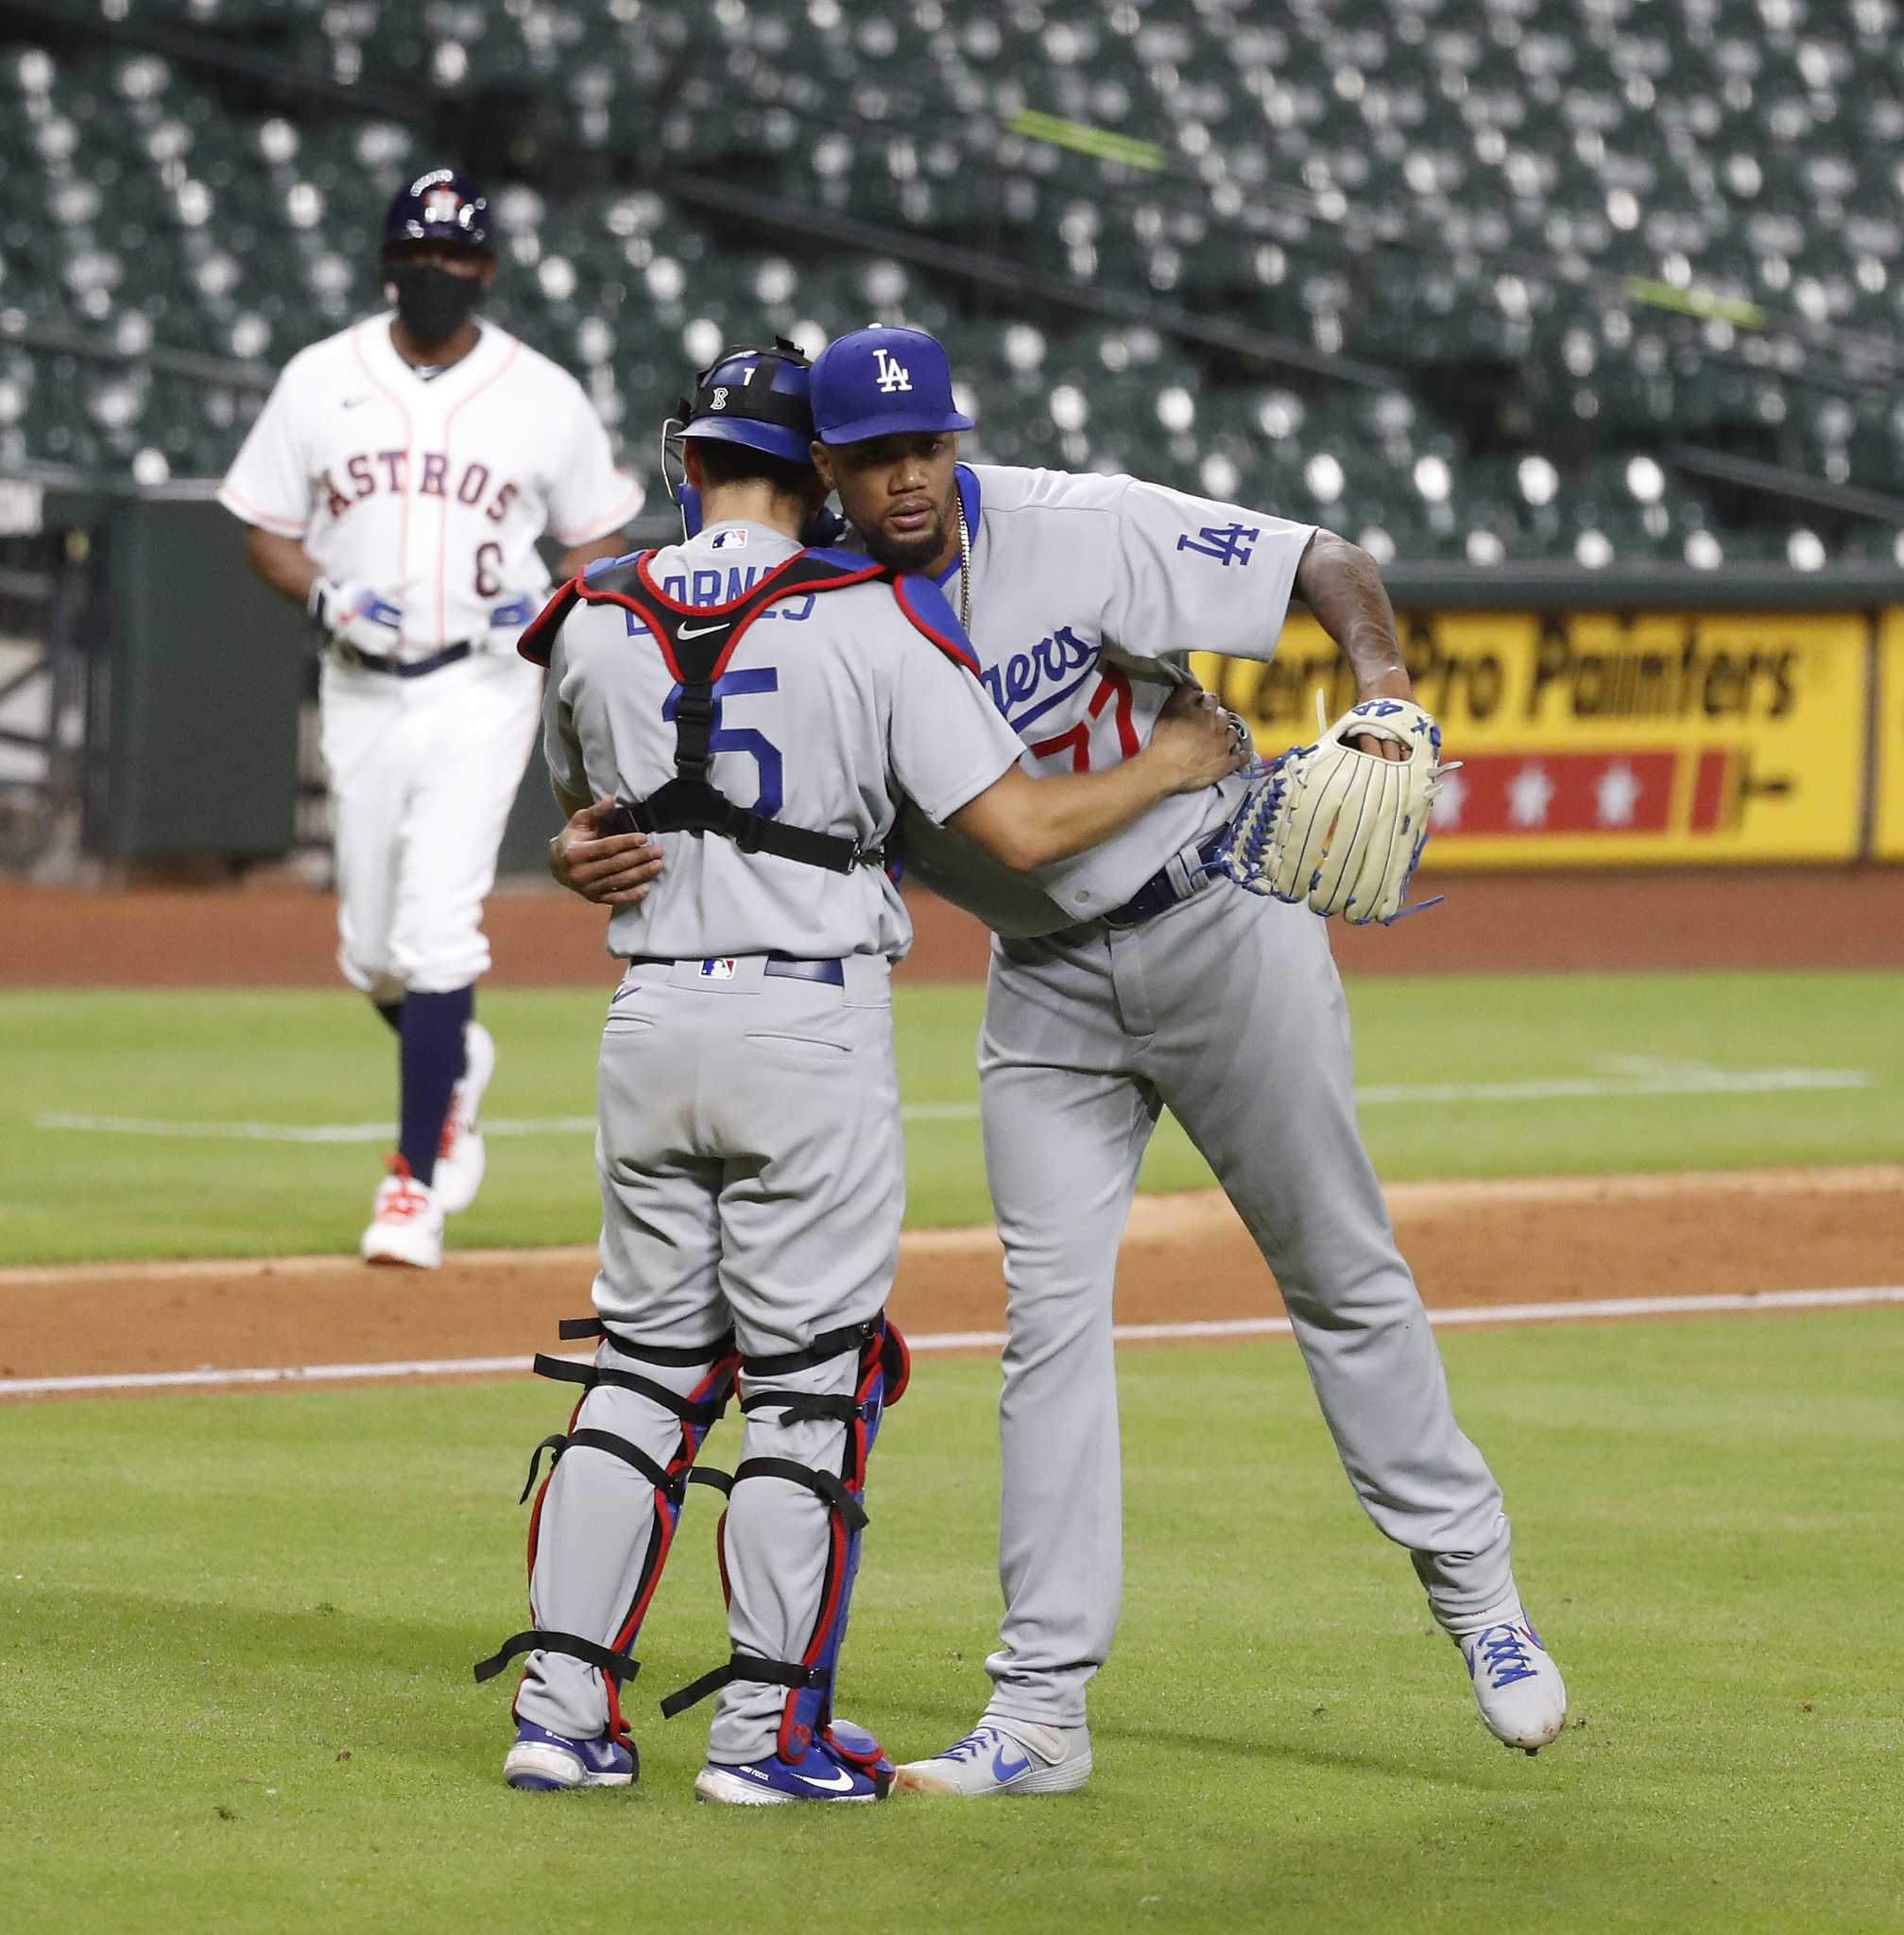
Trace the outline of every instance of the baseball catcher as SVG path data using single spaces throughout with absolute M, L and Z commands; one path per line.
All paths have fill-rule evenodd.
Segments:
M 1021 742 L 989 702 L 960 624 L 933 582 L 854 553 L 802 548 L 827 496 L 813 464 L 809 368 L 792 345 L 729 351 L 702 374 L 681 416 L 685 541 L 612 562 L 569 583 L 523 636 L 522 654 L 548 667 L 544 749 L 565 812 L 595 802 L 657 848 L 665 881 L 617 902 L 608 943 L 626 963 L 601 1039 L 597 1158 L 604 1214 L 594 1313 L 563 1333 L 598 1340 L 592 1364 L 543 1358 L 537 1368 L 583 1389 L 531 1519 L 530 1625 L 476 1670 L 484 1679 L 526 1654 L 503 1777 L 525 1791 L 629 1786 L 637 1771 L 622 1690 L 692 1480 L 729 1494 L 715 1539 L 729 1610 L 729 1655 L 661 1704 L 669 1717 L 715 1697 L 698 1797 L 715 1805 L 865 1804 L 885 1797 L 895 1771 L 875 1737 L 835 1716 L 833 1695 L 867 1517 L 867 1469 L 885 1413 L 905 1390 L 908 1357 L 883 1309 L 898 1256 L 904 1174 L 888 971 L 911 941 L 908 914 L 883 862 L 903 798 L 1013 867 L 1039 865 L 1120 831 L 1168 796 L 1207 793 L 1245 762 L 1212 700 L 1186 694 L 1159 722 L 1144 753 L 1109 772 L 1035 779 L 1021 771 Z M 731 1396 L 744 1418 L 731 1477 L 700 1464 L 705 1435 Z

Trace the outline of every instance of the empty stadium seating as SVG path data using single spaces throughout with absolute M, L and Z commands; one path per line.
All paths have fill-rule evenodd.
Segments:
M 1390 555 L 1474 560 L 1895 557 L 1891 522 L 1707 481 L 1672 461 L 1678 444 L 1740 454 L 1830 485 L 1889 493 L 1904 447 L 1904 411 L 1894 405 L 1904 242 L 1904 16 L 1895 1 L 1305 0 L 1273 10 L 1233 0 L 1010 0 L 984 10 L 910 0 L 876 11 L 836 0 L 104 0 L 104 31 L 0 37 L 0 458 L 160 476 L 220 471 L 284 357 L 377 302 L 375 221 L 394 183 L 458 140 L 483 157 L 506 246 L 493 314 L 582 375 L 641 469 L 685 371 L 726 341 L 775 329 L 812 341 L 879 316 L 942 334 L 979 419 L 978 455 L 1123 470 L 1342 527 Z M 947 265 L 952 249 L 1018 267 L 1022 287 Z M 748 191 L 751 214 L 695 193 L 696 181 Z M 888 252 L 868 251 L 840 219 L 884 231 Z

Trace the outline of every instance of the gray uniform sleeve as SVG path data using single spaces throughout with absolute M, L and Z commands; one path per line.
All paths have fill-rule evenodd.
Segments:
M 1315 528 L 1133 479 L 1119 501 L 1116 516 L 1118 539 L 1105 611 L 1104 639 L 1128 657 L 1156 659 L 1197 649 L 1264 660 L 1273 655 L 1287 611 L 1297 564 Z
M 901 792 L 932 820 L 941 823 L 986 789 L 1018 762 L 1023 750 L 1021 740 L 995 709 L 978 678 L 901 621 L 902 636 L 897 642 L 886 744 L 891 769 Z
M 568 694 L 572 673 L 562 638 L 558 633 L 552 650 L 543 693 L 543 753 L 554 791 L 559 803 L 563 792 L 575 796 L 593 798 Z

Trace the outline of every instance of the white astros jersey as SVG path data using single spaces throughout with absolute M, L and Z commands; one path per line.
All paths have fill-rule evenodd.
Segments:
M 1299 560 L 1314 528 L 1131 479 L 990 465 L 960 466 L 958 476 L 971 535 L 970 633 L 987 692 L 1027 747 L 1026 769 L 1042 775 L 1104 769 L 1142 748 L 1173 687 L 1184 679 L 1183 656 L 1198 649 L 1265 660 L 1275 653 Z M 908 825 L 906 861 L 919 877 L 1009 936 L 1047 933 L 1091 919 L 1124 903 L 1171 856 L 1226 817 L 1247 786 L 1240 774 L 1203 793 L 1168 797 L 1104 845 L 1036 870 L 1036 889 L 955 834 Z M 941 582 L 957 608 L 957 566 Z
M 548 592 L 549 575 L 535 547 L 544 529 L 570 547 L 618 531 L 641 509 L 640 483 L 615 468 L 607 431 L 578 382 L 548 359 L 489 322 L 466 358 L 426 378 L 403 361 L 390 341 L 390 316 L 380 314 L 305 349 L 288 363 L 217 494 L 244 522 L 301 541 L 328 577 L 366 585 L 397 608 L 395 656 L 413 659 L 488 633 L 498 608 L 528 602 L 522 623 Z
M 711 781 L 733 800 L 788 825 L 879 847 L 890 834 L 901 797 L 940 821 L 986 789 L 1019 760 L 1022 748 L 969 670 L 913 625 L 886 580 L 777 600 L 742 636 L 716 687 Z M 659 834 L 667 865 L 655 892 L 638 906 L 614 909 L 608 950 L 619 956 L 689 960 L 777 952 L 810 958 L 868 953 L 899 959 L 910 945 L 911 926 L 897 890 L 877 864 L 841 874 L 769 853 L 747 853 L 721 835 Z M 675 776 L 674 679 L 645 624 L 623 605 L 579 603 L 567 615 L 551 656 L 544 702 L 544 750 L 553 779 L 571 796 L 643 798 Z M 704 608 L 732 603 L 800 547 L 763 524 L 727 522 L 649 558 L 650 580 L 678 604 Z

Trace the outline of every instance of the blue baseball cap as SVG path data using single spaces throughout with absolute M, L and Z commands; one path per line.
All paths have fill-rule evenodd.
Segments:
M 836 338 L 820 353 L 812 369 L 812 402 L 817 438 L 826 445 L 850 444 L 890 435 L 941 433 L 973 428 L 973 420 L 958 411 L 953 402 L 949 360 L 942 345 L 924 331 L 874 325 Z
M 444 242 L 491 254 L 495 253 L 487 197 L 472 178 L 446 167 L 424 173 L 398 191 L 386 214 L 383 241 L 385 248 L 408 243 Z

